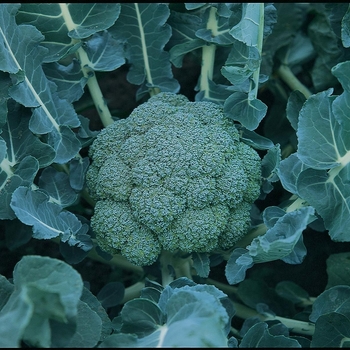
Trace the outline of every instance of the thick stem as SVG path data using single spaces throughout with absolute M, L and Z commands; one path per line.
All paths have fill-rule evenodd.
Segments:
M 105 127 L 113 122 L 112 117 L 106 103 L 104 99 L 93 70 L 89 67 L 90 61 L 85 50 L 81 47 L 79 47 L 76 53 L 80 63 L 82 71 L 84 75 L 87 79 L 87 83 L 90 93 L 95 105 L 102 122 Z M 63 18 L 68 31 L 76 29 L 76 24 L 73 20 L 70 13 L 69 9 L 68 4 L 64 3 L 59 4 Z M 80 40 L 73 40 L 72 39 L 73 43 L 78 43 Z
M 284 324 L 290 331 L 294 333 L 312 336 L 315 330 L 315 326 L 313 323 L 296 320 L 277 316 L 266 316 L 259 313 L 253 309 L 239 303 L 233 302 L 235 310 L 236 311 L 235 316 L 245 319 L 253 317 L 258 317 L 262 321 L 277 320 Z
M 213 73 L 215 60 L 216 44 L 208 44 L 202 47 L 202 60 L 200 80 L 200 91 L 204 91 L 204 97 L 209 99 L 210 95 L 209 94 L 210 90 L 209 85 L 209 81 L 213 79 Z M 218 28 L 217 24 L 216 15 L 217 10 L 214 6 L 210 8 L 209 16 L 206 28 L 211 30 L 214 36 L 218 33 Z
M 306 99 L 310 97 L 312 94 L 308 89 L 308 88 L 301 83 L 296 77 L 288 66 L 282 64 L 277 70 L 277 72 L 281 78 L 293 91 L 296 90 L 300 91 L 305 97 Z

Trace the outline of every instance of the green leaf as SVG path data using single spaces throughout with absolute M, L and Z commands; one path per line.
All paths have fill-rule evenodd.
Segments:
M 306 227 L 310 220 L 310 218 L 314 213 L 314 208 L 309 206 L 287 213 L 278 219 L 275 225 L 267 230 L 267 232 L 263 235 L 253 239 L 252 243 L 247 248 L 255 263 L 271 261 L 288 257 L 293 251 L 300 238 L 303 231 Z
M 315 332 L 312 338 L 311 347 L 326 348 L 332 347 L 336 347 L 341 348 L 350 346 L 350 322 L 349 318 L 341 314 L 334 312 L 333 312 L 320 316 L 317 320 L 315 326 Z
M 108 31 L 105 30 L 101 33 L 97 33 L 91 36 L 88 41 L 85 42 L 83 47 L 87 54 L 90 61 L 89 67 L 96 71 L 110 71 L 114 70 L 118 68 L 125 63 L 123 42 L 115 40 Z
M 105 339 L 98 347 L 101 348 L 115 348 L 120 347 L 131 348 L 135 347 L 135 348 L 139 346 L 138 339 L 135 334 L 120 334 L 114 333 Z
M 220 347 L 227 346 L 227 339 L 224 330 L 225 326 L 228 321 L 228 315 L 225 309 L 214 295 L 205 291 L 205 287 L 214 287 L 202 285 L 202 290 L 194 290 L 198 285 L 194 287 L 187 286 L 175 289 L 169 299 L 166 307 L 167 319 L 167 330 L 161 345 L 168 347 L 181 347 L 185 346 L 190 347 Z
M 97 297 L 92 294 L 88 289 L 84 287 L 82 295 L 80 300 L 89 306 L 89 308 L 93 311 L 100 317 L 102 324 L 101 334 L 100 341 L 104 340 L 111 332 L 112 330 L 112 323 L 106 311 L 102 306 Z
M 347 11 L 342 20 L 341 25 L 341 36 L 342 42 L 344 47 L 349 48 L 350 46 L 350 7 L 348 7 Z
M 287 317 L 293 315 L 295 311 L 293 303 L 279 296 L 274 289 L 269 287 L 263 280 L 255 280 L 247 278 L 239 284 L 237 292 L 239 297 L 244 303 L 246 305 L 254 309 L 263 314 L 266 314 L 270 316 L 279 315 L 283 315 Z
M 82 97 L 87 80 L 87 78 L 82 75 L 81 67 L 79 63 L 76 59 L 73 59 L 71 63 L 67 66 L 60 64 L 56 62 L 43 64 L 43 68 L 45 73 L 48 79 L 53 82 L 57 85 L 57 93 L 60 99 L 64 99 L 72 103 L 73 102 L 77 101 Z
M 261 166 L 263 182 L 262 186 L 264 193 L 270 193 L 273 188 L 272 182 L 275 182 L 279 180 L 277 173 L 281 159 L 281 152 L 280 145 L 276 144 L 274 147 L 269 149 L 266 154 L 262 159 Z
M 320 316 L 334 312 L 350 317 L 350 286 L 340 285 L 334 287 L 330 288 L 319 295 L 313 304 L 311 316 L 309 317 L 311 322 L 316 322 Z
M 59 98 L 56 92 L 56 85 L 48 80 L 45 75 L 42 68 L 43 58 L 47 54 L 47 50 L 39 44 L 44 38 L 42 34 L 33 26 L 27 25 L 16 25 L 13 5 L 3 4 L 0 7 L 2 15 L 0 18 L 0 34 L 6 45 L 3 52 L 7 56 L 6 62 L 12 61 L 11 67 L 6 64 L 4 59 L 0 64 L 0 70 L 7 71 L 14 74 L 20 73 L 21 77 L 16 84 L 11 87 L 9 91 L 10 96 L 16 101 L 27 107 L 33 107 L 33 114 L 30 120 L 29 127 L 32 132 L 36 134 L 49 134 L 48 143 L 56 150 L 56 155 L 55 162 L 60 163 L 68 162 L 80 149 L 80 143 L 69 127 L 78 127 L 80 122 L 71 104 L 66 101 Z M 8 10 L 7 5 L 12 11 L 11 15 L 5 16 Z
M 91 348 L 95 347 L 100 339 L 101 335 L 102 327 L 102 321 L 98 314 L 89 307 L 89 305 L 79 300 L 78 311 L 76 320 L 77 326 L 76 332 L 70 341 L 67 347 L 72 348 Z
M 201 24 L 201 18 L 195 15 L 187 13 L 181 13 L 172 11 L 167 22 L 171 26 L 172 30 L 172 35 L 168 44 L 172 47 L 169 51 L 170 55 L 170 61 L 177 67 L 181 67 L 183 59 L 186 53 L 193 51 L 205 45 L 205 40 L 199 39 L 196 35 L 196 31 L 200 28 Z
M 295 304 L 301 303 L 304 301 L 308 301 L 309 299 L 309 295 L 307 291 L 306 291 L 301 287 L 295 283 L 291 281 L 281 281 L 276 285 L 275 289 L 278 295 L 293 302 Z
M 290 122 L 294 130 L 297 130 L 299 115 L 301 109 L 303 105 L 306 100 L 305 96 L 299 91 L 297 90 L 293 90 L 289 96 L 286 109 L 286 116 Z
M 249 254 L 247 249 L 240 248 L 236 248 L 232 253 L 229 258 L 226 265 L 225 270 L 225 275 L 230 285 L 239 283 L 244 280 L 246 275 L 246 271 L 254 265 L 253 259 Z
M 260 57 L 257 48 L 247 45 L 240 41 L 236 41 L 233 46 L 228 56 L 224 66 L 221 69 L 221 73 L 234 85 L 243 83 L 247 79 L 252 76 L 256 69 L 260 68 Z
M 350 267 L 349 263 L 350 255 L 349 251 L 344 253 L 331 254 L 326 261 L 327 265 L 327 271 L 328 281 L 326 289 L 339 285 L 345 285 L 350 286 Z
M 34 308 L 32 304 L 28 302 L 26 291 L 22 290 L 16 292 L 12 294 L 7 302 L 3 308 L 0 312 L 0 347 L 5 348 L 20 347 L 20 342 L 25 329 L 29 322 L 33 312 Z
M 72 39 L 85 39 L 98 32 L 107 29 L 113 25 L 119 16 L 120 10 L 120 4 L 106 3 L 79 3 L 61 4 L 55 3 L 51 4 L 23 3 L 16 17 L 18 23 L 30 23 L 40 30 L 45 37 L 41 45 L 45 46 L 49 51 L 48 55 L 45 57 L 44 62 L 56 62 L 66 55 L 75 51 L 81 44 L 76 45 L 77 41 Z M 50 22 L 50 26 L 46 25 Z
M 192 253 L 193 266 L 197 272 L 198 276 L 205 278 L 209 277 L 210 269 L 210 262 L 209 255 L 206 253 Z
M 123 319 L 122 333 L 132 333 L 136 334 L 141 337 L 143 337 L 151 333 L 156 330 L 159 326 L 163 324 L 163 314 L 161 310 L 156 303 L 152 302 L 151 300 L 138 298 L 127 302 L 124 306 L 121 312 L 121 315 Z
M 11 206 L 11 202 L 13 193 L 19 188 L 17 187 L 29 186 L 32 184 L 36 174 L 39 169 L 38 161 L 34 157 L 30 156 L 26 156 L 18 165 L 13 173 L 8 166 L 7 162 L 3 162 L 0 175 L 1 175 L 0 200 L 1 200 L 0 219 L 14 219 L 16 216 L 12 207 Z
M 76 193 L 70 186 L 69 179 L 68 175 L 62 172 L 57 171 L 52 167 L 48 167 L 43 170 L 40 176 L 39 181 L 39 187 L 43 190 L 51 197 L 50 200 L 54 202 L 63 208 L 72 205 L 76 201 L 77 197 Z
M 278 175 L 283 186 L 286 190 L 294 194 L 298 194 L 297 185 L 298 179 L 300 174 L 307 168 L 299 158 L 298 159 L 297 153 L 293 153 L 288 157 L 284 159 L 280 162 L 279 168 L 277 170 Z
M 350 148 L 350 145 L 347 136 L 347 132 L 336 118 L 332 112 L 332 103 L 335 97 L 330 97 L 333 90 L 331 89 L 311 96 L 304 104 L 300 112 L 297 132 L 298 140 L 298 157 L 308 166 L 315 169 L 328 169 L 338 166 Z
M 331 68 L 341 61 L 343 59 L 344 51 L 340 41 L 334 32 L 331 25 L 328 11 L 319 11 L 308 26 L 308 35 L 317 54 L 315 62 L 311 71 L 311 75 L 314 86 L 317 91 L 323 90 L 331 86 L 336 84 L 336 81 L 331 73 Z
M 82 158 L 78 157 L 80 158 L 74 158 L 70 161 L 69 166 L 69 183 L 72 189 L 76 190 L 77 191 L 81 191 L 83 188 L 85 179 L 85 175 L 89 166 L 90 162 L 88 157 Z
M 349 183 L 350 177 L 350 167 L 349 165 L 339 170 L 341 168 L 334 168 L 335 173 L 328 173 L 324 170 L 307 169 L 300 174 L 297 183 L 297 189 L 300 196 L 316 209 L 317 213 L 321 216 L 332 240 L 337 241 L 350 241 L 350 237 L 348 229 L 350 222 L 350 207 L 349 203 L 350 197 Z
M 28 123 L 29 119 L 27 113 L 20 108 L 18 104 L 9 101 L 8 120 L 2 129 L 0 140 L 0 219 L 11 219 L 15 218 L 14 213 L 10 206 L 11 196 L 18 186 L 30 186 L 40 167 L 44 167 L 52 163 L 55 157 L 55 153 L 52 147 L 40 141 L 28 128 Z
M 263 212 L 263 219 L 264 223 L 268 229 L 272 228 L 275 226 L 279 219 L 283 217 L 286 213 L 282 208 L 275 206 L 269 206 L 271 207 L 267 207 Z
M 162 292 L 158 289 L 153 287 L 146 287 L 142 289 L 140 296 L 141 298 L 148 299 L 156 303 L 158 303 L 161 293 Z
M 122 283 L 118 282 L 111 282 L 105 285 L 104 285 L 97 295 L 97 298 L 100 302 L 103 307 L 106 308 L 115 306 L 121 303 L 123 299 L 125 289 Z
M 14 290 L 14 288 L 13 284 L 8 281 L 4 276 L 0 275 L 0 311 L 7 302 L 11 295 Z
M 224 110 L 226 115 L 230 118 L 236 121 L 239 121 L 243 126 L 249 130 L 253 130 L 257 128 L 260 122 L 265 116 L 267 111 L 267 107 L 264 103 L 257 99 L 250 100 L 246 93 L 239 92 L 235 92 L 227 98 L 224 104 Z
M 211 43 L 222 46 L 230 45 L 234 42 L 234 38 L 230 35 L 230 31 L 231 27 L 228 19 L 231 17 L 232 12 L 229 8 L 228 4 L 221 3 L 217 4 L 211 4 L 205 11 L 201 17 L 202 21 L 201 28 L 197 30 L 195 34 L 197 38 L 203 39 L 206 43 Z M 215 13 L 215 18 L 211 17 L 210 14 L 211 8 L 217 6 Z M 212 28 L 214 29 L 207 29 Z
M 275 147 L 274 143 L 269 139 L 258 134 L 253 131 L 248 130 L 243 127 L 240 125 L 236 125 L 236 126 L 239 131 L 241 136 L 241 140 L 245 143 L 256 149 L 261 150 L 267 150 L 271 148 Z
M 243 338 L 240 344 L 240 347 L 252 348 L 261 347 L 265 347 L 270 348 L 274 347 L 279 348 L 300 348 L 301 346 L 297 340 L 289 338 L 283 335 L 274 336 L 269 333 L 268 325 L 264 322 L 259 322 L 249 329 Z
M 110 30 L 111 33 L 117 40 L 126 41 L 127 46 L 126 51 L 126 57 L 132 68 L 128 71 L 127 80 L 133 84 L 141 85 L 137 95 L 137 100 L 139 99 L 151 89 L 158 89 L 164 92 L 178 92 L 180 87 L 178 82 L 173 77 L 168 52 L 164 51 L 165 44 L 169 41 L 171 34 L 171 27 L 166 22 L 170 13 L 168 5 L 156 3 L 121 3 L 121 13 L 116 23 Z
M 260 20 L 260 13 L 261 5 L 258 3 L 243 3 L 242 8 L 242 18 L 240 22 L 230 30 L 230 34 L 236 39 L 244 43 L 249 46 L 257 46 L 259 30 L 260 30 L 259 26 Z
M 79 244 L 79 234 L 84 234 L 88 231 L 88 226 L 81 223 L 73 213 L 67 211 L 63 211 L 60 206 L 49 201 L 49 196 L 40 190 L 32 191 L 30 189 L 20 186 L 13 194 L 11 202 L 11 207 L 14 211 L 16 215 L 24 224 L 33 226 L 33 237 L 39 239 L 50 239 L 62 235 L 65 242 L 66 241 L 72 240 L 72 245 Z
M 58 322 L 66 322 L 76 316 L 78 303 L 83 287 L 83 283 L 79 274 L 69 265 L 59 260 L 47 257 L 35 256 L 25 256 L 16 264 L 13 274 L 13 280 L 16 292 L 12 294 L 9 300 L 0 313 L 5 315 L 12 312 L 14 304 L 18 305 L 22 308 L 19 311 L 23 320 L 17 320 L 18 324 L 14 326 L 12 332 L 20 326 L 24 326 L 18 331 L 19 339 L 23 338 L 27 342 L 33 346 L 49 347 L 51 343 L 51 338 L 50 319 L 54 320 Z

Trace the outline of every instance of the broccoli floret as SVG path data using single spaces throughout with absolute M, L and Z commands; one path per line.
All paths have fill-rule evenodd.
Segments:
M 238 132 L 233 122 L 224 116 L 222 107 L 210 102 L 189 102 L 185 96 L 169 93 L 160 93 L 135 109 L 128 118 L 116 122 L 101 131 L 90 148 L 89 154 L 92 160 L 86 179 L 90 193 L 97 202 L 91 222 L 98 243 L 102 249 L 113 254 L 120 253 L 132 262 L 139 265 L 149 265 L 156 261 L 162 249 L 172 252 L 180 251 L 188 253 L 197 252 L 210 252 L 220 249 L 228 249 L 234 246 L 235 242 L 245 235 L 250 225 L 250 214 L 251 204 L 259 197 L 261 182 L 261 159 L 254 149 L 240 141 Z

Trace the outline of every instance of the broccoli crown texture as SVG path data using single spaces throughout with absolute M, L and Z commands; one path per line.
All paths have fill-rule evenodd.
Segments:
M 135 109 L 128 118 L 115 122 L 101 131 L 91 146 L 89 152 L 92 162 L 86 175 L 87 185 L 92 196 L 97 202 L 91 222 L 98 243 L 102 249 L 113 254 L 119 252 L 136 265 L 149 265 L 155 262 L 162 249 L 174 252 L 179 250 L 183 252 L 208 252 L 218 249 L 228 249 L 247 232 L 250 225 L 250 213 L 251 205 L 260 194 L 261 174 L 261 160 L 256 151 L 239 140 L 238 132 L 232 121 L 226 118 L 221 107 L 211 102 L 190 102 L 185 96 L 168 93 L 160 93 Z

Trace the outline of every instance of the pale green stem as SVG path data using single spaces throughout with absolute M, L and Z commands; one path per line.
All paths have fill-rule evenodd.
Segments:
M 310 336 L 314 334 L 315 329 L 315 325 L 313 323 L 302 321 L 287 318 L 278 316 L 266 316 L 259 313 L 253 309 L 239 303 L 233 302 L 235 310 L 235 316 L 245 319 L 253 317 L 257 317 L 263 322 L 271 320 L 278 320 L 283 324 L 291 331 L 298 334 L 306 335 Z
M 148 47 L 145 38 L 146 36 L 144 30 L 144 24 L 142 21 L 141 15 L 138 3 L 134 3 L 136 16 L 138 21 L 138 28 L 140 32 L 141 44 L 143 58 L 145 66 L 145 70 L 146 78 L 147 82 L 151 85 L 153 85 L 153 81 L 151 73 L 151 70 L 149 62 L 149 58 Z M 160 89 L 156 87 L 150 87 L 149 90 L 150 96 L 153 96 L 159 93 L 160 93 Z
M 200 80 L 200 91 L 204 91 L 204 97 L 209 99 L 209 80 L 213 80 L 213 73 L 215 60 L 216 44 L 209 44 L 202 47 L 202 60 Z M 216 16 L 217 9 L 215 7 L 211 7 L 207 24 L 206 28 L 211 30 L 214 36 L 218 31 Z
M 87 82 L 88 87 L 95 106 L 103 124 L 105 127 L 113 123 L 113 119 L 108 108 L 103 96 L 96 78 L 96 76 L 92 69 L 90 68 L 91 64 L 86 52 L 81 46 L 77 51 L 76 54 L 79 60 L 83 74 L 88 79 Z M 73 20 L 70 13 L 69 8 L 67 3 L 59 3 L 63 19 L 68 30 L 69 31 L 76 29 L 76 24 Z M 78 43 L 79 40 L 72 39 L 72 43 Z
M 307 100 L 312 94 L 308 88 L 299 81 L 288 66 L 282 64 L 277 70 L 277 72 L 281 78 L 293 91 L 296 90 L 300 91 L 305 97 Z
M 257 42 L 257 47 L 260 57 L 262 57 L 263 38 L 264 20 L 264 3 L 260 3 L 259 10 L 259 28 Z M 260 63 L 258 67 L 253 74 L 254 88 L 252 89 L 250 94 L 251 98 L 256 99 L 258 94 L 259 81 L 260 71 Z

